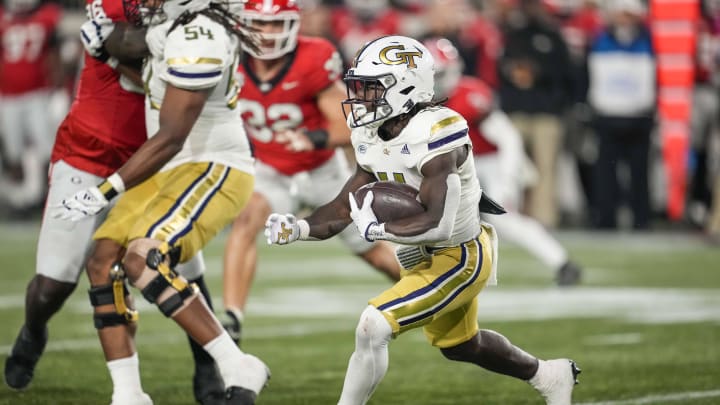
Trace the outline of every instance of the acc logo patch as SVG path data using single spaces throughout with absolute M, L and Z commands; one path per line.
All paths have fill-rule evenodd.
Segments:
M 358 149 L 358 153 L 365 154 L 367 150 L 367 145 L 365 144 L 360 144 L 357 149 Z
M 404 45 L 399 44 L 397 45 L 391 45 L 384 48 L 380 51 L 379 56 L 381 62 L 388 65 L 406 64 L 410 68 L 416 68 L 415 57 L 422 57 L 422 52 L 417 50 L 415 51 L 406 51 Z

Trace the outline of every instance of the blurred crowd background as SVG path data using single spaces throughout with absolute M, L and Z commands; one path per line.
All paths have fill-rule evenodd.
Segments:
M 521 134 L 533 170 L 528 170 L 523 211 L 549 228 L 645 230 L 692 229 L 720 238 L 720 136 L 719 132 L 720 48 L 720 0 L 711 0 L 495 0 L 299 0 L 303 11 L 301 34 L 330 38 L 349 66 L 356 51 L 366 42 L 381 35 L 402 34 L 417 38 L 446 37 L 457 46 L 464 74 L 482 79 L 492 90 L 495 104 L 508 115 Z M 78 0 L 4 0 L 0 19 L 0 221 L 38 219 L 44 202 L 48 164 L 55 131 L 71 104 L 82 57 L 79 28 L 85 17 L 85 3 Z M 38 21 L 37 28 L 14 29 L 7 23 L 21 14 Z M 50 50 L 33 48 L 40 35 L 53 35 Z M 20 109 L 18 100 L 35 99 Z

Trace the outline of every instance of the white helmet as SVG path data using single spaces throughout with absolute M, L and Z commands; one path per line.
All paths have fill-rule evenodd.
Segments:
M 343 110 L 349 118 L 348 122 L 351 128 L 366 126 L 376 128 L 388 119 L 406 113 L 419 103 L 432 101 L 434 93 L 434 61 L 430 52 L 419 42 L 411 38 L 402 36 L 386 36 L 368 42 L 357 53 L 352 66 L 348 71 L 344 79 L 347 85 L 348 99 L 343 102 Z
M 257 51 L 248 46 L 243 42 L 243 49 L 255 58 L 266 60 L 276 59 L 291 52 L 296 48 L 300 22 L 300 10 L 296 0 L 247 0 L 240 15 L 243 22 L 247 25 L 253 27 L 253 21 L 260 21 L 266 23 L 282 23 L 282 30 L 278 32 L 258 32 L 259 42 L 259 47 Z

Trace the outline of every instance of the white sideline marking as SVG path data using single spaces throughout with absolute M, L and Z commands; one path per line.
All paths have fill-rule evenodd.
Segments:
M 720 390 L 709 390 L 707 391 L 696 391 L 673 393 L 669 394 L 653 395 L 632 399 L 608 401 L 594 402 L 587 402 L 576 404 L 577 405 L 629 405 L 652 404 L 663 402 L 673 402 L 682 401 L 690 399 L 707 398 L 717 397 L 720 396 Z

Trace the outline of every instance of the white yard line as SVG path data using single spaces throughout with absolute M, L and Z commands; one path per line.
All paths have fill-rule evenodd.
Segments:
M 595 402 L 589 402 L 579 403 L 575 405 L 631 405 L 656 404 L 666 402 L 674 402 L 685 401 L 691 399 L 695 399 L 720 397 L 720 390 L 710 390 L 706 391 L 694 391 L 665 394 L 652 395 L 630 399 Z

